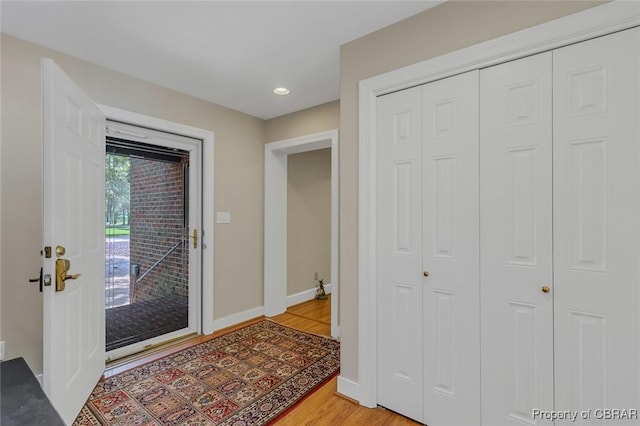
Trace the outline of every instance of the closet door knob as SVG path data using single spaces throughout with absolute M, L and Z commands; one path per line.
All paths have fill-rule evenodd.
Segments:
M 545 285 L 544 287 L 543 285 L 541 289 L 543 293 L 549 293 L 550 291 L 550 287 Z
M 423 271 L 423 275 L 424 277 L 428 277 L 429 276 L 429 272 L 427 271 Z

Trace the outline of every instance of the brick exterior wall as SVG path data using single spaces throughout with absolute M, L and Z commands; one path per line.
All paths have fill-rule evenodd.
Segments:
M 145 273 L 175 245 L 181 241 L 183 235 L 187 232 L 184 227 L 184 179 L 183 164 L 136 158 L 132 157 L 130 165 L 130 263 L 139 265 L 139 276 Z M 177 247 L 173 252 L 140 281 L 132 273 L 131 278 L 131 303 L 168 296 L 188 297 L 188 251 L 187 242 Z

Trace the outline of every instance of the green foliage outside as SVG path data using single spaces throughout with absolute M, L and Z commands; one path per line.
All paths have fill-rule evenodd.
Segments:
M 127 236 L 131 233 L 130 232 L 129 226 L 116 226 L 112 227 L 106 227 L 105 230 L 105 237 L 123 236 Z
M 126 227 L 126 235 L 129 231 L 128 226 L 130 203 L 130 157 L 107 153 L 105 159 L 105 213 L 106 227 L 111 227 L 118 224 Z M 125 229 L 117 231 L 124 233 L 119 235 L 124 235 Z

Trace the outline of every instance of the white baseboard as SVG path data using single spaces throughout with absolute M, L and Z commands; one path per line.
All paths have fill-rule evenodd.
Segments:
M 264 316 L 264 309 L 263 305 L 258 307 L 254 308 L 241 312 L 217 319 L 214 319 L 213 324 L 214 331 L 238 324 L 239 323 L 259 317 Z
M 5 343 L 4 341 L 0 341 L 0 361 L 4 360 L 5 354 Z
M 265 315 L 265 311 L 263 306 L 259 306 L 248 310 L 213 320 L 213 332 L 245 321 Z M 287 307 L 290 306 L 314 299 L 316 294 L 316 287 L 308 290 L 291 295 L 287 297 Z M 324 286 L 326 294 L 331 294 L 332 285 L 329 283 Z
M 201 329 L 202 334 L 207 335 L 212 334 L 215 330 L 215 323 L 213 318 L 203 318 L 202 323 L 202 331 Z
M 287 296 L 287 307 L 291 306 L 311 300 L 315 298 L 316 294 L 316 287 L 291 295 Z M 325 290 L 326 294 L 331 294 L 332 284 L 330 283 L 324 285 Z
M 351 380 L 346 378 L 339 374 L 337 381 L 337 392 L 356 401 L 360 402 L 359 388 L 359 384 Z
M 41 388 L 43 387 L 43 374 L 41 373 L 42 374 L 38 374 L 35 376 L 37 380 L 38 381 Z
M 332 326 L 332 337 L 335 339 L 340 340 L 340 326 L 336 326 L 334 329 Z

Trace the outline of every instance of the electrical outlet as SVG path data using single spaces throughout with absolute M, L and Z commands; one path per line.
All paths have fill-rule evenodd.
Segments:
M 4 341 L 0 341 L 0 361 L 4 360 L 5 352 L 5 343 Z
M 318 272 L 315 272 L 314 275 L 314 280 L 317 281 L 318 279 Z

